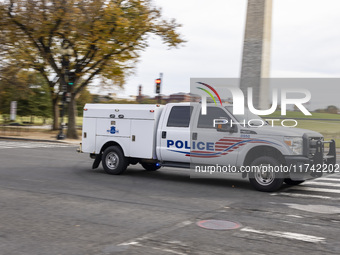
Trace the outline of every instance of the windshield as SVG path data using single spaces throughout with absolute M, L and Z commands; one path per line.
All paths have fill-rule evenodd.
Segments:
M 267 122 L 257 115 L 252 113 L 248 108 L 245 108 L 244 113 L 244 115 L 234 115 L 233 112 L 233 107 L 231 106 L 225 106 L 225 109 L 240 123 L 244 123 L 248 126 L 260 126 L 267 125 Z

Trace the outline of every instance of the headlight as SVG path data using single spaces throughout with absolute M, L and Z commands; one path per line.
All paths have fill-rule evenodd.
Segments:
M 284 141 L 290 148 L 293 152 L 294 154 L 301 155 L 303 154 L 303 139 L 300 137 L 284 137 Z

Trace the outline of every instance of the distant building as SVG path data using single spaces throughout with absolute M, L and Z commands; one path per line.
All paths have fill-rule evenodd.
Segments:
M 178 92 L 180 93 L 171 94 L 169 97 L 169 101 L 172 102 L 190 102 L 190 95 L 182 92 Z
M 92 93 L 93 103 L 109 103 L 115 100 L 116 101 L 124 101 L 129 102 L 127 101 L 134 102 L 135 102 L 137 97 L 135 96 L 122 97 L 118 97 L 115 93 L 108 93 L 107 95 L 93 94 Z
M 196 102 L 200 101 L 201 97 L 200 96 L 189 93 L 186 93 L 181 92 L 177 93 L 169 95 L 168 102 Z
M 164 95 L 162 94 L 160 95 L 163 102 L 165 101 L 166 103 L 177 102 L 198 102 L 202 99 L 201 98 L 199 95 L 195 95 L 190 93 L 178 92 L 180 93 L 176 93 L 168 95 Z M 139 85 L 138 88 L 138 94 L 136 97 L 136 101 L 140 103 L 141 102 L 148 99 L 149 100 L 153 100 L 158 101 L 158 95 L 154 97 L 146 96 L 148 95 L 143 95 L 142 90 L 142 85 Z
M 139 85 L 138 88 L 138 94 L 136 98 L 137 103 L 138 102 L 141 102 L 144 98 L 144 96 L 142 94 L 142 85 Z

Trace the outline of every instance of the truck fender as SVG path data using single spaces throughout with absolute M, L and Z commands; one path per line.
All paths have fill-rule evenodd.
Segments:
M 279 149 L 271 146 L 255 146 L 248 151 L 244 158 L 238 160 L 242 161 L 238 163 L 241 165 L 250 165 L 253 160 L 262 156 L 267 156 L 272 157 L 276 159 L 280 162 L 284 164 L 286 163 L 282 153 Z M 248 173 L 243 172 L 242 175 L 243 178 L 246 178 L 248 174 Z
M 100 165 L 102 158 L 103 151 L 110 146 L 118 146 L 122 149 L 123 155 L 124 153 L 124 152 L 122 148 L 118 143 L 112 141 L 108 141 L 110 142 L 105 143 L 102 147 L 99 154 L 97 154 L 93 163 L 92 168 L 92 169 L 96 169 Z

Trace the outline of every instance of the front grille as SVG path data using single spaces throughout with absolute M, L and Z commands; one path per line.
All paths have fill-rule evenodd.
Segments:
M 312 137 L 310 138 L 309 139 L 309 156 L 314 156 L 316 152 L 317 141 L 323 140 L 323 138 L 317 137 Z M 324 150 L 324 146 L 322 143 L 322 150 Z
M 335 165 L 336 161 L 336 145 L 334 140 L 326 141 L 325 142 L 323 137 L 321 137 L 309 136 L 307 133 L 303 135 L 303 154 L 310 159 L 313 163 L 314 164 L 325 164 L 323 163 Z M 326 143 L 326 148 L 325 146 Z
M 309 134 L 306 134 L 303 136 L 304 140 L 304 155 L 310 158 L 314 157 L 315 153 L 316 153 L 317 143 L 319 141 L 323 141 L 323 137 L 311 137 L 307 135 Z M 324 151 L 324 145 L 322 142 L 322 151 Z

